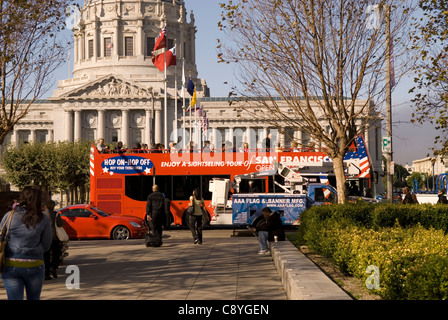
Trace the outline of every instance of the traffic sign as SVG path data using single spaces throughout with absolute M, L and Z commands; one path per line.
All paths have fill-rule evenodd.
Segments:
M 392 152 L 391 143 L 391 137 L 389 136 L 385 136 L 387 137 L 383 137 L 382 142 L 382 153 L 390 153 Z

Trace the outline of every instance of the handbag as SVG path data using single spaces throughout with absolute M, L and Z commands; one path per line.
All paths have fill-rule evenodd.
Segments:
M 14 215 L 14 210 L 13 210 L 5 221 L 0 231 L 0 273 L 3 269 L 3 267 L 6 259 L 5 254 L 7 242 L 7 239 L 12 219 L 13 213 Z M 6 232 L 6 234 L 3 234 L 4 229 L 6 225 L 7 224 L 8 224 Z
M 65 242 L 69 241 L 69 237 L 64 228 L 62 227 L 58 227 L 56 222 L 58 215 L 57 217 L 57 213 L 55 216 L 55 222 L 54 220 L 55 226 L 56 234 L 58 238 L 61 242 Z

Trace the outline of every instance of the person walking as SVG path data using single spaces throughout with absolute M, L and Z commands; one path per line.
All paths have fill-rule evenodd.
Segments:
M 5 261 L 2 273 L 2 278 L 7 294 L 8 300 L 23 300 L 25 288 L 27 300 L 39 300 L 41 294 L 44 278 L 45 271 L 44 260 L 44 252 L 50 249 L 52 239 L 51 228 L 49 219 L 42 213 L 42 193 L 40 189 L 30 186 L 26 186 L 21 192 L 19 203 L 16 208 L 7 213 L 3 218 L 0 224 L 3 225 L 11 215 L 11 222 L 5 252 Z
M 59 216 L 55 210 L 54 212 L 55 202 L 49 198 L 44 204 L 46 208 L 43 213 L 49 218 L 51 228 L 52 236 L 52 240 L 50 248 L 48 251 L 44 252 L 45 272 L 45 280 L 50 280 L 53 278 L 57 279 L 57 270 L 59 266 L 62 253 L 62 243 L 58 237 L 56 233 L 56 227 L 63 227 L 64 222 L 60 215 Z
M 147 242 L 147 246 L 153 246 L 158 247 L 162 245 L 162 228 L 164 224 L 166 219 L 166 215 L 165 204 L 166 203 L 165 198 L 162 192 L 160 192 L 158 185 L 153 185 L 152 190 L 153 191 L 147 198 L 146 215 L 146 219 L 152 233 L 152 238 Z M 149 235 L 149 229 L 148 232 Z
M 193 209 L 189 218 L 189 224 L 192 234 L 194 240 L 194 244 L 202 244 L 202 240 L 203 236 L 202 232 L 203 228 L 207 222 L 207 217 L 204 200 L 199 195 L 197 189 L 195 189 L 190 197 L 190 201 L 189 206 Z

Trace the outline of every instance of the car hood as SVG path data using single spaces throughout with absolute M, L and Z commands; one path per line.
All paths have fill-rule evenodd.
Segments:
M 111 215 L 107 218 L 112 219 L 124 221 L 132 221 L 140 224 L 144 224 L 144 220 L 140 218 L 134 216 L 120 215 Z

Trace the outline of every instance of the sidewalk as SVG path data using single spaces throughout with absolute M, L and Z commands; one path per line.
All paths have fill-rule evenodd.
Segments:
M 194 245 L 189 230 L 172 230 L 164 231 L 163 246 L 158 248 L 146 248 L 143 239 L 124 241 L 96 240 L 70 241 L 69 256 L 65 258 L 64 263 L 59 270 L 59 278 L 45 281 L 41 298 L 43 300 L 65 299 L 74 300 L 201 300 L 205 299 L 220 300 L 286 299 L 286 295 L 270 255 L 257 256 L 258 244 L 256 237 L 231 237 L 233 230 L 204 230 L 203 245 Z M 68 265 L 76 265 L 80 271 L 80 289 L 67 289 L 65 283 L 68 276 L 65 272 Z M 6 293 L 1 280 L 0 299 L 6 299 Z
M 291 248 L 273 248 L 272 255 L 258 255 L 258 239 L 244 231 L 237 231 L 234 237 L 231 229 L 212 229 L 204 231 L 203 245 L 194 245 L 189 230 L 172 230 L 164 231 L 163 246 L 158 248 L 146 248 L 143 239 L 136 239 L 125 241 L 97 240 L 71 241 L 69 245 L 69 255 L 59 270 L 57 279 L 45 280 L 41 300 L 278 300 L 297 299 L 342 299 L 333 293 L 338 287 L 328 286 L 328 281 L 332 283 L 314 264 L 306 262 L 307 258 L 297 251 L 300 262 L 296 267 L 304 269 L 304 275 L 308 280 L 317 279 L 315 284 L 320 285 L 324 284 L 323 290 L 329 290 L 328 295 L 322 295 L 322 288 L 310 287 L 310 281 L 306 282 L 309 289 L 302 295 L 291 295 L 288 281 L 278 268 L 282 250 L 288 255 L 289 262 L 286 269 L 290 270 L 298 260 L 291 261 Z M 80 275 L 80 289 L 67 289 L 66 280 L 72 279 L 72 274 L 66 270 L 69 265 L 78 266 Z M 0 280 L 0 300 L 6 300 L 6 292 Z M 295 270 L 293 279 L 300 277 L 300 270 Z M 314 295 L 309 288 L 318 290 L 318 294 Z

